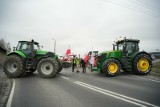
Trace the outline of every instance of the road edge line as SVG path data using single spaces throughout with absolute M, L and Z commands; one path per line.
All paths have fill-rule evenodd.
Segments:
M 12 89 L 11 90 L 8 101 L 7 100 L 7 104 L 6 107 L 11 107 L 13 97 L 15 88 L 15 80 L 13 79 Z

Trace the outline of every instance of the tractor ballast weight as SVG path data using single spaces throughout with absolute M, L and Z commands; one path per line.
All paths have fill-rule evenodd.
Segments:
M 35 71 L 37 70 L 41 77 L 48 78 L 53 77 L 62 70 L 62 66 L 61 62 L 58 58 L 58 55 L 54 54 L 56 53 L 40 50 L 40 48 L 39 43 L 33 40 L 31 41 L 19 41 L 17 47 L 13 49 L 15 50 L 7 55 L 6 59 L 4 61 L 3 66 L 3 70 L 8 77 L 14 78 L 19 77 L 25 74 L 26 73 L 31 74 Z
M 97 61 L 97 69 L 102 73 L 103 73 L 108 76 L 115 76 L 119 74 L 120 72 L 120 70 L 122 70 L 126 72 L 134 72 L 136 74 L 144 75 L 150 73 L 152 65 L 152 61 L 151 57 L 147 52 L 143 51 L 139 51 L 139 45 L 138 45 L 140 41 L 136 39 L 128 39 L 124 38 L 123 40 L 120 40 L 115 43 L 117 44 L 113 44 L 113 50 L 111 51 L 102 52 L 98 54 Z

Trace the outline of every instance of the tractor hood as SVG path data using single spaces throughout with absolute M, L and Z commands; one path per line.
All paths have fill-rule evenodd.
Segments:
M 48 51 L 41 50 L 37 50 L 36 53 L 36 54 L 40 55 L 44 55 L 48 53 Z
M 110 55 L 114 54 L 112 55 L 119 56 L 120 55 L 121 57 L 121 51 L 119 50 L 113 50 L 109 51 L 105 51 L 98 54 L 98 56 L 103 55 L 101 54 L 106 54 L 110 56 Z
M 38 57 L 43 56 L 47 56 L 48 57 L 49 56 L 55 59 L 57 59 L 58 56 L 54 53 L 52 52 L 42 50 L 38 50 L 37 49 L 36 54 Z
M 119 58 L 122 57 L 122 51 L 117 50 L 113 50 L 111 51 L 107 51 L 99 53 L 98 56 L 99 61 L 102 62 L 106 59 L 113 58 L 111 57 L 115 58 Z

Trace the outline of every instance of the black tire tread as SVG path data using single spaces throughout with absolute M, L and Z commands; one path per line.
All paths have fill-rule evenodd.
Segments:
M 44 78 L 50 78 L 55 77 L 55 76 L 57 73 L 58 69 L 58 65 L 57 61 L 53 60 L 55 59 L 49 58 L 45 58 L 41 59 L 38 63 L 37 70 L 40 76 Z M 44 61 L 45 63 L 47 61 L 51 63 L 52 63 L 54 69 L 53 69 L 52 73 L 48 75 L 44 74 L 41 70 L 41 65 Z
M 22 60 L 19 56 L 15 55 L 11 55 L 6 57 L 4 62 L 3 63 L 3 70 L 6 75 L 11 78 L 16 78 L 22 76 L 25 72 L 24 64 Z M 9 72 L 6 67 L 7 63 L 9 60 L 14 60 L 18 63 L 17 66 L 18 64 L 17 71 L 13 73 L 11 73 Z
M 58 60 L 58 73 L 62 71 L 63 67 L 63 62 L 60 60 Z
M 103 64 L 102 70 L 105 75 L 111 77 L 118 75 L 119 75 L 121 67 L 121 65 L 119 61 L 113 58 L 109 59 L 107 59 Z M 113 74 L 108 71 L 108 64 L 110 63 L 113 62 L 117 64 L 118 65 L 118 69 L 116 73 Z
M 134 60 L 133 65 L 133 72 L 136 74 L 141 75 L 145 75 L 149 73 L 150 73 L 152 66 L 152 60 L 150 56 L 147 54 L 144 53 L 137 55 Z M 137 66 L 137 62 L 138 62 L 140 58 L 146 58 L 149 62 L 150 67 L 149 68 L 146 72 L 142 72 L 138 70 Z

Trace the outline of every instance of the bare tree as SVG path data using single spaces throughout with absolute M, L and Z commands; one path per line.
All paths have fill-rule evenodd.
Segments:
M 5 43 L 4 39 L 0 39 L 0 48 L 1 46 L 4 50 L 5 48 Z
M 8 54 L 11 50 L 10 43 L 9 42 L 5 42 L 5 40 L 4 39 L 0 39 L 0 47 L 6 50 Z

